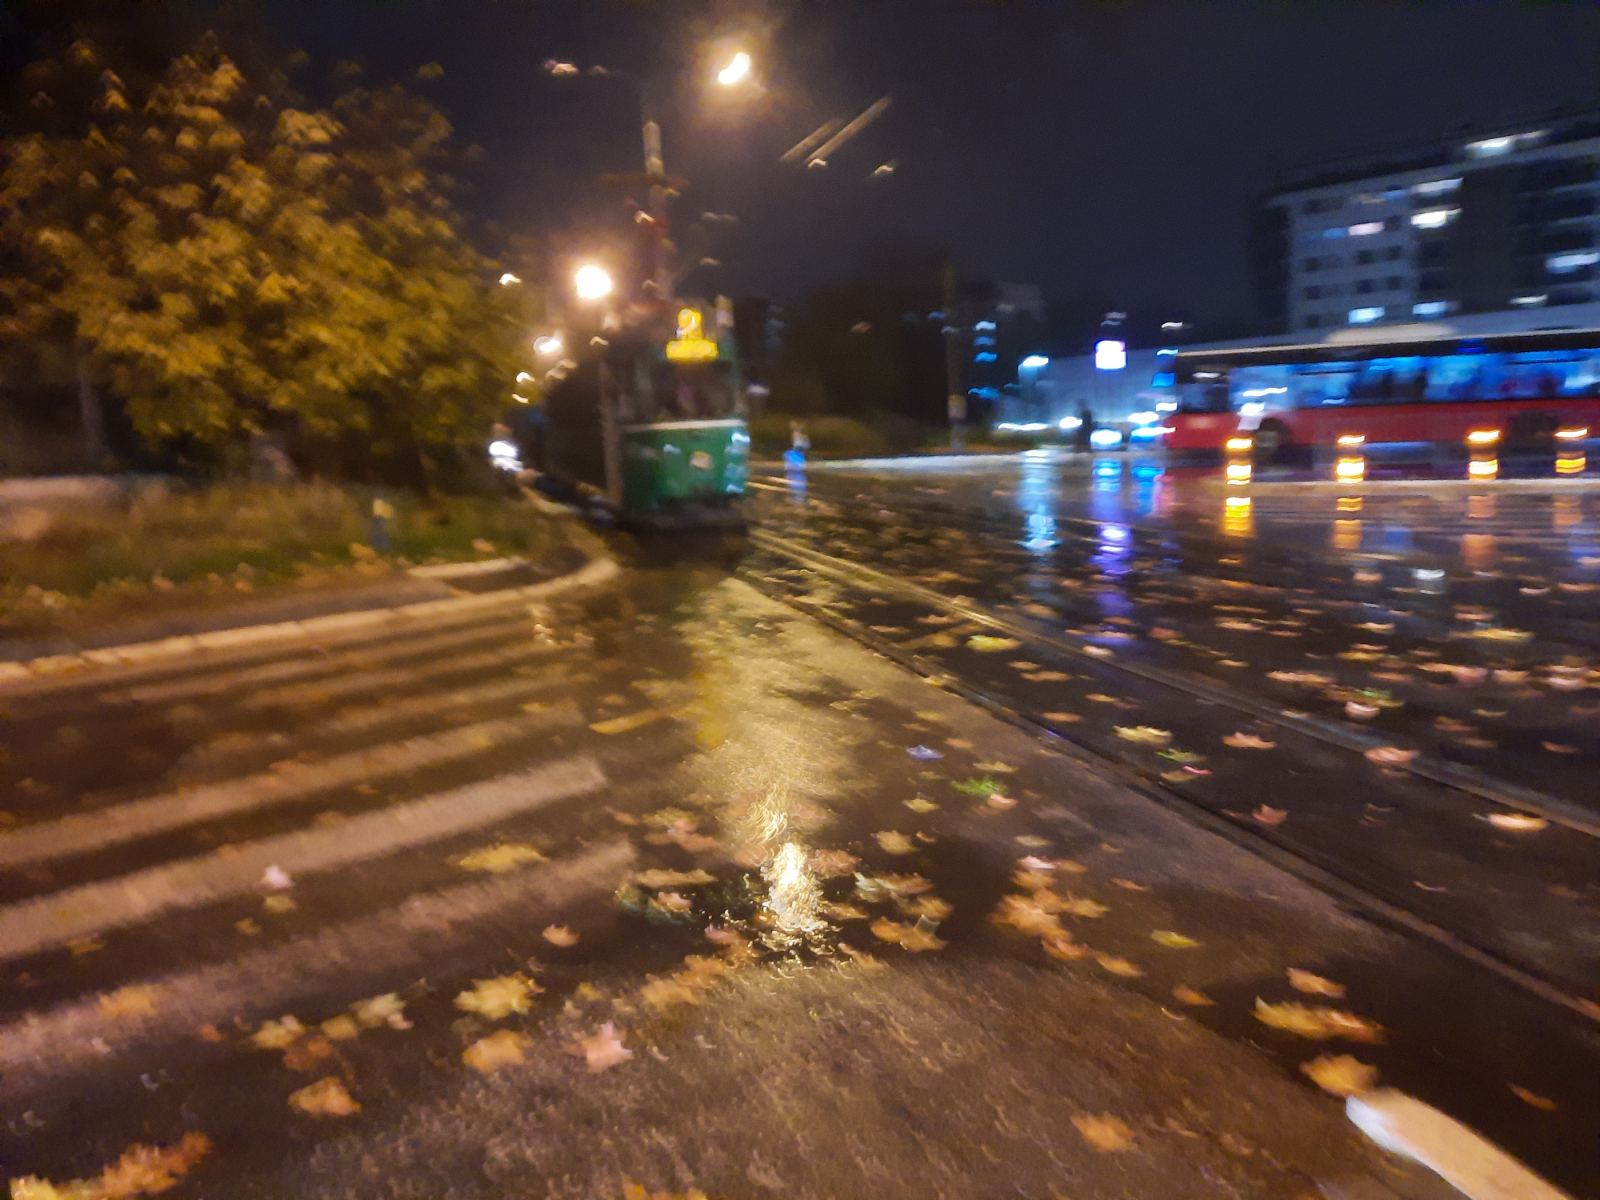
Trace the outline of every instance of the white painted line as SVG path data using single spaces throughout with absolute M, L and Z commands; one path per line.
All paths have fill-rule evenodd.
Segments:
M 559 653 L 559 647 L 538 645 L 528 641 L 520 641 L 509 647 L 472 654 L 444 657 L 420 667 L 410 666 L 348 672 L 336 678 L 322 678 L 315 681 L 265 689 L 255 693 L 236 706 L 244 712 L 274 708 L 294 708 L 326 703 L 369 692 L 380 693 L 398 688 L 420 689 L 439 677 L 483 671 L 502 671 Z
M 1346 1105 L 1347 1116 L 1367 1136 L 1391 1152 L 1414 1159 L 1439 1175 L 1471 1200 L 1572 1200 L 1474 1131 L 1427 1104 L 1394 1089 L 1381 1089 L 1349 1098 Z
M 411 719 L 426 717 L 436 721 L 472 707 L 527 700 L 569 681 L 569 671 L 564 663 L 549 665 L 536 675 L 515 674 L 466 687 L 440 692 L 425 692 L 402 699 L 356 705 L 329 720 L 320 713 L 308 724 L 319 739 L 330 741 L 362 735 L 370 736 Z M 199 745 L 181 757 L 167 774 L 175 784 L 182 784 L 202 772 L 213 777 L 227 765 L 267 752 L 282 753 L 294 743 L 278 728 L 267 731 L 228 735 L 217 745 Z
M 0 835 L 0 868 L 88 852 L 217 818 L 258 810 L 367 780 L 435 767 L 476 757 L 490 747 L 537 731 L 577 727 L 584 719 L 575 703 L 567 701 L 538 712 L 477 723 L 449 731 L 366 748 L 316 762 L 290 764 L 243 778 L 194 787 L 16 828 Z
M 154 1012 L 121 1014 L 109 1022 L 97 995 L 28 1014 L 0 1028 L 0 1095 L 19 1098 L 49 1082 L 80 1072 L 103 1072 L 107 1057 L 163 1038 L 191 1044 L 197 1029 L 206 1024 L 222 1026 L 237 1020 L 250 1024 L 294 1010 L 300 1000 L 313 996 L 326 1003 L 330 991 L 347 1001 L 400 988 L 420 974 L 436 972 L 440 959 L 459 949 L 462 927 L 513 912 L 531 929 L 559 908 L 596 892 L 610 893 L 626 876 L 635 855 L 630 843 L 620 840 L 589 847 L 570 856 L 489 880 L 468 882 L 407 898 L 402 904 L 223 962 L 137 981 L 155 991 Z M 300 1013 L 307 1021 L 337 1010 L 327 1009 L 315 1014 Z
M 476 624 L 436 631 L 392 631 L 388 636 L 342 645 L 336 650 L 326 650 L 319 646 L 304 647 L 298 656 L 240 667 L 209 670 L 202 665 L 176 676 L 115 691 L 109 695 L 139 703 L 160 703 L 200 696 L 252 691 L 263 686 L 325 675 L 347 677 L 353 667 L 365 670 L 382 660 L 417 657 L 463 644 L 485 640 L 494 634 L 494 625 Z M 518 614 L 505 624 L 507 633 L 514 632 L 523 614 Z
M 88 884 L 0 908 L 0 960 L 16 958 L 117 927 L 140 923 L 170 911 L 191 908 L 255 891 L 264 871 L 275 864 L 292 876 L 304 876 L 438 840 L 601 788 L 607 780 L 594 759 L 581 755 L 362 814 L 330 826 L 316 827 L 231 847 L 231 852 L 175 861 L 102 882 Z
M 416 578 L 446 580 L 507 570 L 526 565 L 527 560 L 515 557 L 501 557 L 487 560 L 430 564 L 410 568 L 407 573 Z

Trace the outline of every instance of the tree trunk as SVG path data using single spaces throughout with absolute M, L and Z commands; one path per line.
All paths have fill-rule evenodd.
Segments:
M 107 456 L 104 415 L 101 395 L 93 374 L 88 355 L 80 350 L 77 357 L 77 385 L 84 453 L 87 464 L 94 470 L 105 466 Z

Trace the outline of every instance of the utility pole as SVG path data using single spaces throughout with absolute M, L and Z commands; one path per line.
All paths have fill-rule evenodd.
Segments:
M 961 347 L 959 341 L 959 327 L 956 322 L 957 291 L 954 265 L 946 263 L 943 273 L 943 295 L 947 398 L 947 418 L 949 422 L 949 446 L 952 451 L 961 451 L 963 442 L 963 427 L 967 414 L 966 398 L 961 386 Z
M 648 183 L 647 216 L 651 224 L 652 242 L 651 283 L 658 303 L 669 309 L 672 289 L 670 265 L 667 260 L 667 194 L 661 128 L 656 114 L 652 80 L 640 77 L 637 81 L 645 167 Z

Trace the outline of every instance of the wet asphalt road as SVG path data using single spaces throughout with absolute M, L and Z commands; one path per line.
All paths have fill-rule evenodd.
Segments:
M 79 679 L 2 697 L 6 834 L 0 837 L 0 1154 L 7 1177 L 126 1178 L 154 1168 L 127 1150 L 204 1134 L 210 1150 L 166 1163 L 185 1195 L 618 1196 L 630 1179 L 655 1192 L 714 1195 L 1443 1196 L 1442 1188 L 1362 1144 L 1301 1066 L 1346 1053 L 1481 1130 L 1580 1195 L 1597 1192 L 1594 1024 L 1429 940 L 1382 925 L 1196 821 L 1160 790 L 1160 774 L 1282 754 L 1270 796 L 1255 770 L 1230 777 L 1218 811 L 1286 810 L 1279 832 L 1320 821 L 1336 837 L 1338 794 L 1312 795 L 1311 780 L 1346 770 L 1322 748 L 1214 749 L 1232 718 L 1192 733 L 1121 679 L 1057 679 L 1098 663 L 1025 666 L 984 627 L 749 546 L 686 565 L 641 561 L 620 593 L 531 613 L 520 608 L 398 635 L 281 648 L 249 658 Z M 1594 869 L 1567 825 L 1512 835 L 1479 821 L 1493 885 L 1525 889 L 1432 914 L 1499 922 L 1562 987 L 1583 985 L 1576 936 L 1498 919 L 1535 898 L 1535 882 L 1498 861 L 1536 857 L 1550 901 L 1593 916 Z M 1432 841 L 1462 836 L 1444 801 L 1417 793 L 1388 811 L 1390 781 L 1378 768 L 1359 796 L 1380 883 Z M 873 548 L 880 522 L 778 499 L 758 506 L 771 527 L 838 552 L 840 537 Z M 1008 535 L 984 528 L 938 547 L 944 572 L 1023 581 Z M 1040 743 L 1024 718 L 1116 708 L 1107 746 Z M 1002 720 L 805 615 L 803 609 L 1009 704 Z M 1350 1013 L 1320 1041 L 1269 1024 L 1286 1002 Z M 876 560 L 901 574 L 930 570 L 905 522 Z M 1106 645 L 1201 653 L 1116 624 Z M 1105 588 L 1095 566 L 1054 561 L 1035 573 Z M 1458 854 L 1439 854 L 1440 886 L 1473 891 Z M 1160 722 L 1172 740 L 1128 742 L 1114 732 Z

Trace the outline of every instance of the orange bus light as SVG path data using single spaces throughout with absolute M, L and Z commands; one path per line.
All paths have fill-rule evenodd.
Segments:
M 1254 443 L 1252 437 L 1244 436 L 1235 436 L 1227 439 L 1225 443 L 1225 449 L 1230 452 L 1246 452 L 1252 449 Z
M 1352 433 L 1338 436 L 1337 441 L 1338 445 L 1344 447 L 1357 447 L 1365 444 L 1366 438 L 1364 434 L 1358 434 Z
M 1493 445 L 1499 441 L 1502 435 L 1500 429 L 1480 429 L 1470 431 L 1466 436 L 1467 445 L 1484 446 Z

